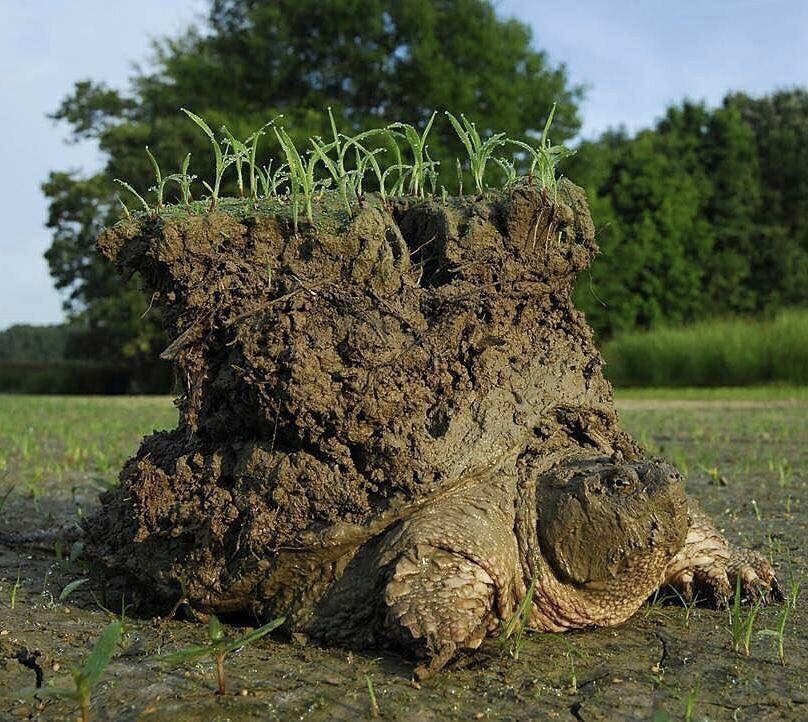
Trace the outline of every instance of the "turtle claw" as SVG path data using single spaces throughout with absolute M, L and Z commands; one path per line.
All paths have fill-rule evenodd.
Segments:
M 781 602 L 785 599 L 771 563 L 757 552 L 748 549 L 738 548 L 732 548 L 732 555 L 728 565 L 728 572 L 734 579 L 739 581 L 742 595 L 742 600 L 752 604 L 766 605 L 770 602 Z
M 718 531 L 710 519 L 697 508 L 691 511 L 691 522 L 685 543 L 680 551 L 668 565 L 665 581 L 677 589 L 688 603 L 692 600 L 694 591 L 703 592 L 715 608 L 726 609 L 739 589 L 742 603 L 761 604 L 784 601 L 784 595 L 771 563 L 758 552 L 731 545 Z
M 782 603 L 786 601 L 786 596 L 780 583 L 776 576 L 773 576 L 770 585 L 770 592 L 772 601 L 778 603 Z

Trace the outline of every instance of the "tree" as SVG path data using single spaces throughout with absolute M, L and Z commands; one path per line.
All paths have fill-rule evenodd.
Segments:
M 757 309 L 769 309 L 789 305 L 808 303 L 808 185 L 808 89 L 795 89 L 756 99 L 740 94 L 732 94 L 725 99 L 724 107 L 738 112 L 753 135 L 759 169 L 760 196 L 755 219 L 756 230 L 750 274 L 750 284 L 756 293 Z
M 59 325 L 37 326 L 19 324 L 10 327 L 0 333 L 0 362 L 47 362 L 63 360 L 70 330 L 66 325 Z
M 435 108 L 467 113 L 481 128 L 507 132 L 511 137 L 526 139 L 539 134 L 552 103 L 557 103 L 553 141 L 562 141 L 577 132 L 581 88 L 569 86 L 564 66 L 551 66 L 544 53 L 532 49 L 530 28 L 515 20 L 498 18 L 489 0 L 213 0 L 205 32 L 193 29 L 155 44 L 152 70 L 137 73 L 127 93 L 88 80 L 77 83 L 52 116 L 70 126 L 72 138 L 93 140 L 108 157 L 105 171 L 88 178 L 54 171 L 42 188 L 50 201 L 49 227 L 53 230 L 53 245 L 45 254 L 58 287 L 70 290 L 66 310 L 109 339 L 106 356 L 116 359 L 153 355 L 162 341 L 153 314 L 141 319 L 149 304 L 137 291 L 136 279 L 123 285 L 97 257 L 92 246 L 98 231 L 119 216 L 113 178 L 124 178 L 143 191 L 152 183 L 143 147 L 148 145 L 164 167 L 175 167 L 189 150 L 193 155 L 192 171 L 202 173 L 213 164 L 203 138 L 178 110 L 182 105 L 207 118 L 213 128 L 225 123 L 242 138 L 279 113 L 296 141 L 327 130 L 325 110 L 330 105 L 345 129 L 377 126 L 398 120 L 422 124 Z M 430 152 L 438 161 L 462 152 L 449 127 L 430 137 Z
M 721 108 L 714 109 L 688 102 L 671 107 L 655 127 L 629 138 L 625 133 L 610 133 L 582 145 L 569 173 L 587 188 L 603 254 L 577 288 L 577 297 L 599 334 L 608 336 L 624 330 L 695 320 L 709 316 L 769 312 L 787 305 L 808 303 L 808 121 L 808 93 L 798 89 L 755 100 L 741 94 L 727 96 Z

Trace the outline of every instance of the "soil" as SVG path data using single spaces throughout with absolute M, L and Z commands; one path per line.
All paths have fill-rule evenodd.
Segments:
M 465 199 L 384 201 L 372 195 L 350 219 L 329 196 L 318 204 L 318 217 L 298 233 L 282 208 L 179 215 L 124 223 L 102 234 L 98 248 L 126 274 L 137 273 L 165 317 L 173 342 L 163 355 L 175 362 L 182 387 L 179 428 L 147 438 L 122 473 L 120 486 L 102 498 L 103 509 L 88 522 L 88 554 L 100 563 L 102 586 L 111 603 L 118 591 L 143 608 L 162 609 L 183 597 L 200 612 L 255 614 L 264 619 L 283 614 L 291 627 L 308 614 L 314 601 L 300 599 L 294 587 L 328 585 L 338 572 L 341 545 L 359 544 L 403 514 L 507 454 L 548 466 L 568 449 L 586 447 L 595 454 L 636 456 L 636 447 L 618 428 L 610 393 L 588 325 L 570 300 L 575 275 L 588 266 L 598 247 L 582 190 L 563 181 L 554 200 L 526 181 L 507 192 Z M 323 550 L 306 559 L 304 573 L 289 577 L 305 563 L 286 558 L 303 550 Z
M 756 623 L 749 657 L 731 651 L 727 613 L 698 607 L 689 612 L 674 599 L 648 604 L 620 628 L 564 634 L 525 635 L 517 659 L 493 639 L 474 657 L 465 657 L 415 690 L 409 683 L 413 665 L 406 659 L 382 652 L 354 653 L 299 644 L 277 634 L 233 655 L 227 664 L 231 693 L 217 699 L 213 664 L 205 662 L 175 669 L 156 663 L 151 656 L 204 641 L 204 626 L 184 621 L 130 618 L 123 649 L 110 665 L 93 697 L 94 720 L 318 720 L 371 718 L 366 676 L 370 676 L 383 720 L 557 719 L 572 720 L 665 719 L 684 719 L 689 704 L 692 720 L 801 720 L 808 714 L 808 604 L 803 593 L 787 622 L 785 641 L 786 666 L 780 665 L 770 639 L 757 633 L 776 626 L 782 608 L 763 608 Z M 631 401 L 620 407 L 623 424 L 653 452 L 664 454 L 689 473 L 688 492 L 695 495 L 732 540 L 773 556 L 782 580 L 806 577 L 808 433 L 804 423 L 808 402 L 644 401 Z M 61 604 L 58 595 L 68 582 L 87 575 L 83 561 L 58 562 L 52 551 L 30 548 L 12 550 L 0 545 L 0 719 L 74 719 L 77 710 L 70 703 L 20 694 L 35 684 L 37 666 L 46 685 L 68 686 L 70 666 L 80 664 L 110 618 L 85 584 Z M 44 483 L 39 499 L 13 493 L 3 510 L 3 528 L 24 532 L 74 518 L 77 502 L 87 509 L 96 497 L 92 479 L 68 474 L 66 483 Z M 9 594 L 19 579 L 14 609 Z

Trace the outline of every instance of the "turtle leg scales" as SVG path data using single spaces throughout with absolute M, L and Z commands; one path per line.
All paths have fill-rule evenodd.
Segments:
M 495 582 L 481 566 L 459 554 L 425 544 L 420 544 L 402 555 L 394 565 L 391 578 L 383 591 L 386 610 L 385 626 L 390 636 L 430 660 L 415 668 L 415 679 L 422 680 L 444 667 L 460 650 L 477 648 L 495 623 Z
M 691 498 L 689 502 L 689 526 L 685 543 L 666 568 L 665 583 L 677 589 L 686 601 L 691 601 L 695 594 L 706 594 L 707 600 L 719 608 L 727 607 L 739 582 L 743 600 L 765 602 L 769 600 L 782 601 L 783 595 L 773 568 L 769 561 L 756 551 L 732 545 L 718 530 L 713 522 Z

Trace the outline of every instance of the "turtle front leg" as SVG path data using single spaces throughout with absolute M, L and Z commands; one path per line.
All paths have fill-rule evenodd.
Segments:
M 428 545 L 418 545 L 401 556 L 393 568 L 392 576 L 384 591 L 386 610 L 385 626 L 390 636 L 429 660 L 416 667 L 413 673 L 416 679 L 423 680 L 442 668 L 461 650 L 477 648 L 490 631 L 496 627 L 495 600 L 496 593 L 494 580 L 481 566 L 456 553 Z
M 383 627 L 385 636 L 429 661 L 415 668 L 415 677 L 422 680 L 443 667 L 459 652 L 474 649 L 512 613 L 517 598 L 523 592 L 514 527 L 515 476 L 513 472 L 501 471 L 467 486 L 462 485 L 449 496 L 426 506 L 390 530 L 383 541 L 380 561 L 388 576 L 382 593 L 384 609 Z
M 734 595 L 739 580 L 743 598 L 750 601 L 759 599 L 765 602 L 770 598 L 780 602 L 784 598 L 772 565 L 756 551 L 732 545 L 717 529 L 714 523 L 699 507 L 693 499 L 688 499 L 689 528 L 683 547 L 670 562 L 665 572 L 665 583 L 677 589 L 686 601 L 691 601 L 696 593 L 706 593 L 710 602 L 719 608 L 726 608 Z

